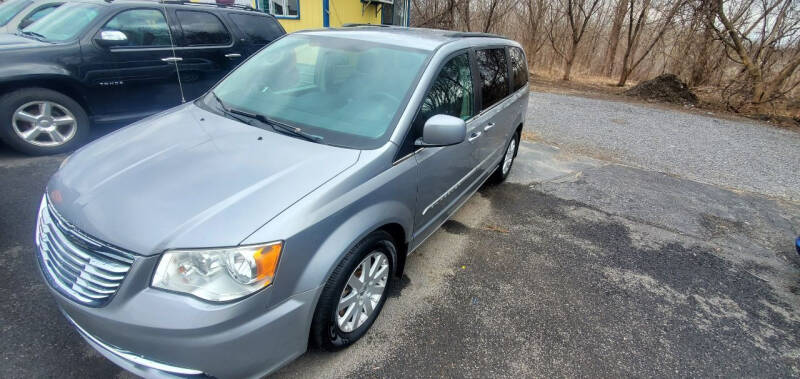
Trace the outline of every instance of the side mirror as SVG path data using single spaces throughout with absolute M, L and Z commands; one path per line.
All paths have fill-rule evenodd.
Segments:
M 100 32 L 98 36 L 94 39 L 97 44 L 104 47 L 109 47 L 127 45 L 128 41 L 126 34 L 120 31 L 114 30 L 105 30 Z
M 434 147 L 454 145 L 463 142 L 466 136 L 466 126 L 465 121 L 459 118 L 447 115 L 440 114 L 430 117 L 424 124 L 422 137 L 415 142 L 415 146 L 426 147 Z

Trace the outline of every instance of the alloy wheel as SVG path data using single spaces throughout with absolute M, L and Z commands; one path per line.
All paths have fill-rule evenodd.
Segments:
M 383 252 L 374 251 L 369 254 L 359 263 L 351 274 L 342 293 L 337 307 L 336 320 L 339 327 L 343 332 L 351 332 L 357 329 L 366 322 L 373 313 L 383 297 L 389 275 L 389 262 L 387 257 Z
M 33 101 L 22 105 L 15 110 L 12 116 L 12 127 L 15 133 L 26 142 L 38 146 L 54 147 L 63 145 L 75 136 L 78 128 L 76 116 L 65 107 L 52 101 Z
M 516 138 L 512 138 L 509 144 L 503 160 L 502 167 L 502 173 L 504 176 L 508 174 L 513 162 L 516 145 Z

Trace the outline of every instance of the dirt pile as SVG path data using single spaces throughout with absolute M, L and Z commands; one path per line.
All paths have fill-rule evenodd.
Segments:
M 697 104 L 698 100 L 695 94 L 691 92 L 687 85 L 683 82 L 674 74 L 662 74 L 653 79 L 642 82 L 623 93 L 626 95 L 641 98 L 647 100 L 653 100 L 672 103 L 683 104 Z

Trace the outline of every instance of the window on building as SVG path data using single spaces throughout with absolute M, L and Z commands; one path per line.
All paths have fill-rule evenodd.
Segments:
M 517 47 L 508 48 L 511 62 L 512 78 L 513 89 L 516 91 L 526 86 L 528 81 L 528 74 L 527 65 L 523 51 Z
M 171 46 L 170 39 L 167 23 L 162 12 L 154 9 L 134 9 L 119 13 L 106 23 L 102 30 L 115 30 L 124 33 L 127 37 L 127 46 L 134 47 Z
M 504 48 L 477 50 L 477 59 L 481 82 L 482 106 L 482 110 L 488 108 L 508 96 L 509 92 L 508 67 Z
M 299 0 L 268 0 L 268 6 L 269 4 L 268 12 L 278 17 L 299 17 Z
M 218 18 L 211 13 L 199 11 L 177 11 L 176 13 L 183 32 L 183 40 L 185 44 L 189 46 L 206 45 L 225 45 L 231 42 L 231 38 L 229 32 Z

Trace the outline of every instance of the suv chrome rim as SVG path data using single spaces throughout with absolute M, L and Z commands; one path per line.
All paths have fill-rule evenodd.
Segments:
M 74 137 L 77 130 L 77 121 L 74 115 L 65 107 L 57 103 L 49 101 L 35 101 L 24 104 L 16 109 L 12 118 L 12 127 L 15 133 L 25 141 L 33 145 L 50 147 L 62 145 Z
M 516 139 L 513 137 L 509 144 L 503 161 L 502 170 L 502 174 L 504 175 L 508 174 L 512 164 L 514 158 L 514 154 L 516 145 Z
M 389 272 L 389 262 L 386 255 L 379 251 L 373 251 L 359 263 L 351 274 L 340 298 L 337 310 L 337 323 L 342 332 L 351 332 L 365 323 L 375 310 L 382 298 L 387 283 Z

